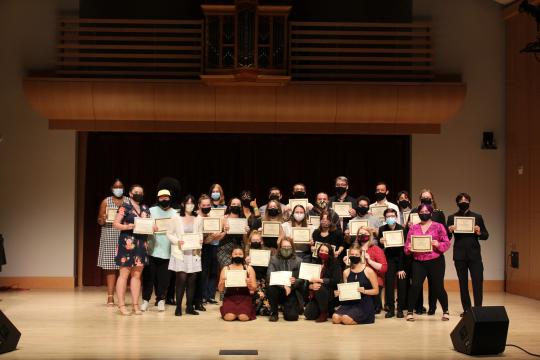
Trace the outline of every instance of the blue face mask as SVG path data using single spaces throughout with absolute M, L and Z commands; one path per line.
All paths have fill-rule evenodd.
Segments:
M 216 201 L 220 199 L 221 198 L 221 194 L 218 192 L 212 192 L 211 197 L 212 199 Z
M 124 192 L 123 188 L 113 188 L 112 191 L 113 195 L 118 198 L 120 198 L 123 194 L 123 190 Z
M 390 217 L 386 219 L 386 223 L 391 226 L 396 224 L 396 218 L 392 217 Z

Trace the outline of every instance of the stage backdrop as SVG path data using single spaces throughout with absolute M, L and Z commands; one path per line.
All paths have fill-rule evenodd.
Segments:
M 84 272 L 83 277 L 84 285 L 102 285 L 102 275 L 100 269 L 96 267 L 99 242 L 99 227 L 96 221 L 99 204 L 105 197 L 110 195 L 110 186 L 114 178 L 120 178 L 126 186 L 137 183 L 145 187 L 145 204 L 154 204 L 158 181 L 165 176 L 173 176 L 181 182 L 183 196 L 189 193 L 197 197 L 202 193 L 207 193 L 211 184 L 218 183 L 222 185 L 227 199 L 238 195 L 245 188 L 253 191 L 260 206 L 266 203 L 269 186 L 281 187 L 285 203 L 295 182 L 303 182 L 307 187 L 308 196 L 312 202 L 317 192 L 324 191 L 333 194 L 334 178 L 339 175 L 347 176 L 350 181 L 350 192 L 353 196 L 366 195 L 372 198 L 377 181 L 387 181 L 391 192 L 388 199 L 394 201 L 398 190 L 410 190 L 410 136 L 336 135 L 329 136 L 313 135 L 200 134 L 90 133 L 88 137 L 85 202 Z

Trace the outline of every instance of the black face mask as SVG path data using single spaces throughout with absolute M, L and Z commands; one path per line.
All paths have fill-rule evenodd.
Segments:
M 347 190 L 347 188 L 343 187 L 336 186 L 335 189 L 335 193 L 339 196 L 343 195 Z
M 140 203 L 142 202 L 143 198 L 143 194 L 135 193 L 137 194 L 133 194 L 132 199 L 137 202 Z
M 461 202 L 457 204 L 459 205 L 458 206 L 460 210 L 460 211 L 464 212 L 468 210 L 470 205 L 469 203 L 465 202 Z
M 302 191 L 298 191 L 294 192 L 293 196 L 298 199 L 301 199 L 306 197 L 306 192 Z
M 162 209 L 166 209 L 170 207 L 170 205 L 171 201 L 169 200 L 160 200 L 162 201 L 158 201 L 158 204 Z
M 269 197 L 269 200 L 275 200 L 279 201 L 279 195 L 275 194 L 271 194 Z
M 229 208 L 231 213 L 237 215 L 239 215 L 241 211 L 241 208 L 238 206 L 230 206 Z
M 381 201 L 385 199 L 386 198 L 386 194 L 381 192 L 377 192 L 376 194 L 375 192 L 375 197 L 376 201 Z
M 211 207 L 206 207 L 208 208 L 201 208 L 202 213 L 206 215 L 208 215 L 210 213 L 211 209 Z
M 432 199 L 428 198 L 421 198 L 421 202 L 422 204 L 431 205 L 432 203 Z
M 279 212 L 280 211 L 276 208 L 272 208 L 267 210 L 269 215 L 272 217 L 278 216 Z
M 433 214 L 428 213 L 428 214 L 421 213 L 420 212 L 419 217 L 422 221 L 427 221 L 431 219 L 432 215 Z
M 368 207 L 360 206 L 355 209 L 358 214 L 364 216 L 362 215 L 366 215 L 368 213 L 369 209 Z
M 398 202 L 398 203 L 400 207 L 400 208 L 405 209 L 410 207 L 410 202 L 407 200 L 402 200 Z
M 250 246 L 253 249 L 261 249 L 262 245 L 261 242 L 252 242 Z
M 236 264 L 242 264 L 244 262 L 244 258 L 242 257 L 232 257 L 232 262 Z
M 241 202 L 242 200 L 242 205 L 245 207 L 249 207 L 251 202 L 251 199 L 247 198 L 248 199 L 242 199 Z
M 361 257 L 355 256 L 350 256 L 349 259 L 351 263 L 352 264 L 356 264 L 360 263 L 361 259 Z

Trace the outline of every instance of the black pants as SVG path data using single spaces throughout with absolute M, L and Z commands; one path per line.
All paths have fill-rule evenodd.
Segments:
M 168 287 L 167 292 L 167 300 L 174 300 L 175 296 L 175 288 L 176 276 L 176 272 L 169 270 L 169 278 L 170 278 Z
M 377 295 L 373 296 L 372 297 L 375 310 L 376 315 L 382 311 L 382 300 L 381 296 L 383 288 L 382 286 L 379 286 L 379 292 Z
M 272 313 L 278 314 L 278 306 L 283 303 L 283 311 L 284 319 L 288 321 L 298 321 L 299 316 L 298 300 L 294 290 L 287 297 L 285 290 L 282 286 L 277 286 L 273 285 L 268 287 L 267 292 L 267 297 L 269 301 Z
M 195 292 L 196 282 L 197 273 L 176 272 L 176 307 L 181 309 L 184 293 L 186 293 L 186 309 L 193 309 L 193 301 Z
M 167 290 L 169 283 L 169 271 L 168 269 L 169 259 L 163 259 L 151 256 L 149 256 L 149 265 L 144 267 L 143 272 L 142 296 L 143 300 L 150 301 L 151 296 L 155 285 L 156 293 L 156 300 L 164 300 L 167 294 Z
M 461 301 L 464 311 L 470 310 L 471 306 L 471 301 L 468 286 L 468 272 L 470 272 L 472 283 L 474 302 L 474 306 L 482 306 L 483 298 L 483 264 L 481 259 L 477 260 L 455 260 L 454 262 L 459 281 L 460 293 Z
M 397 306 L 398 310 L 402 310 L 406 309 L 407 305 L 407 296 L 408 284 L 409 280 L 408 278 L 409 274 L 408 273 L 404 279 L 399 279 L 397 276 L 399 259 L 395 258 L 389 258 L 387 271 L 385 275 L 385 303 L 390 311 L 395 311 L 395 289 L 397 284 Z
M 440 302 L 444 312 L 448 312 L 448 297 L 444 287 L 445 264 L 445 260 L 441 255 L 437 258 L 432 260 L 422 261 L 413 261 L 412 266 L 412 283 L 410 291 L 410 295 L 408 301 L 408 311 L 412 312 L 422 291 L 424 281 L 426 277 L 431 280 L 430 290 L 432 289 L 436 298 Z
M 202 273 L 200 276 L 199 286 L 201 287 L 202 297 L 205 299 L 214 299 L 216 291 L 217 284 L 218 266 L 217 253 L 218 247 L 210 244 L 203 244 L 201 257 Z
M 434 291 L 434 287 L 433 286 L 432 281 L 428 276 L 428 309 L 434 311 L 436 310 L 437 298 L 436 291 Z M 424 304 L 424 291 L 422 286 L 415 308 L 419 311 L 423 308 Z M 412 285 L 412 277 L 411 279 L 411 287 Z M 442 254 L 441 257 L 443 257 Z
M 314 320 L 318 318 L 321 313 L 332 314 L 334 305 L 334 296 L 333 292 L 334 291 L 323 285 L 319 290 L 314 292 L 314 296 L 308 303 L 305 308 L 304 313 L 307 320 Z

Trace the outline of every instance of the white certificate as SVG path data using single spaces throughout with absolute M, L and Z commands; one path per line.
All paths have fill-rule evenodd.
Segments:
M 389 207 L 386 205 L 374 205 L 370 207 L 370 210 L 373 216 L 380 219 L 384 219 L 384 211 Z
M 431 252 L 432 250 L 432 236 L 430 235 L 412 235 L 411 238 L 411 251 L 414 252 Z
M 281 224 L 280 222 L 272 221 L 262 221 L 262 236 L 265 237 L 279 237 Z
M 201 233 L 186 233 L 181 235 L 181 240 L 185 242 L 183 243 L 185 244 L 181 245 L 181 250 L 185 251 L 190 250 L 197 250 L 202 248 L 201 240 L 203 239 L 203 234 Z
M 282 286 L 291 286 L 290 278 L 292 277 L 292 271 L 274 271 L 276 272 L 271 272 L 269 286 L 275 285 Z
M 336 214 L 338 214 L 339 217 L 344 218 L 349 218 L 351 217 L 349 212 L 352 208 L 352 203 L 350 202 L 333 202 L 332 204 L 332 208 Z
M 250 259 L 250 265 L 253 266 L 268 267 L 270 261 L 271 255 L 271 251 L 269 250 L 250 249 L 249 253 Z
M 454 216 L 454 224 L 455 228 L 454 233 L 474 233 L 475 222 L 475 218 L 473 217 L 460 217 L 456 216 L 455 218 Z
M 312 279 L 318 279 L 321 277 L 321 273 L 322 265 L 318 264 L 305 263 L 301 263 L 300 268 L 299 274 L 299 278 L 302 279 L 309 281 Z
M 404 211 L 402 217 L 403 217 L 402 222 L 402 224 L 407 224 L 408 220 L 409 222 L 409 217 L 411 213 L 410 211 Z
M 206 217 L 202 217 L 203 225 L 203 233 L 218 233 L 222 231 L 222 219 L 220 218 Z
M 154 229 L 153 229 L 155 222 L 154 224 L 154 219 L 150 218 L 142 218 L 136 217 L 134 220 L 134 224 L 135 226 L 133 230 L 134 235 L 135 234 L 141 234 L 150 235 L 154 233 Z
M 224 217 L 226 210 L 226 208 L 213 208 L 210 210 L 209 217 L 222 218 Z
M 392 231 L 384 231 L 382 235 L 382 237 L 386 240 L 385 244 L 385 248 L 394 247 L 399 247 L 404 246 L 404 237 L 403 230 L 396 230 Z
M 295 244 L 302 244 L 309 243 L 310 241 L 311 233 L 311 229 L 308 227 L 292 227 L 292 238 Z
M 338 289 L 339 293 L 339 301 L 343 301 L 360 300 L 361 298 L 361 293 L 357 291 L 360 286 L 359 282 L 351 282 L 349 283 L 343 283 L 337 284 Z
M 323 242 L 318 242 L 317 240 L 314 245 L 312 255 L 312 257 L 317 258 L 318 248 L 324 244 Z M 330 245 L 335 253 L 336 249 L 336 246 L 334 245 Z M 327 243 L 326 245 L 328 245 Z
M 117 209 L 113 208 L 107 208 L 106 211 L 106 222 L 109 223 L 113 223 L 115 219 L 116 215 L 118 211 Z
M 247 270 L 227 270 L 226 273 L 226 277 L 225 286 L 228 287 L 247 287 L 247 281 L 246 283 L 247 275 Z
M 308 209 L 307 210 L 308 205 L 308 199 L 290 199 L 289 201 L 289 205 L 291 212 L 292 212 L 297 205 L 301 205 L 307 213 Z
M 309 222 L 313 229 L 316 229 L 320 227 L 320 217 L 314 215 L 309 217 Z
M 355 236 L 357 235 L 360 228 L 363 227 L 369 227 L 369 221 L 367 220 L 352 220 L 350 221 L 349 222 L 349 232 L 350 236 Z
M 420 217 L 419 217 L 418 213 L 410 213 L 409 218 L 409 219 L 413 225 L 419 224 L 421 221 Z
M 227 222 L 229 227 L 228 234 L 246 234 L 246 227 L 248 226 L 247 219 L 243 218 L 227 218 Z
M 158 229 L 159 230 L 155 232 L 157 233 L 166 233 L 170 226 L 171 218 L 156 218 L 155 221 L 155 223 Z

